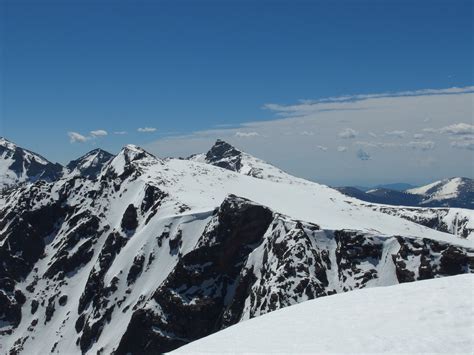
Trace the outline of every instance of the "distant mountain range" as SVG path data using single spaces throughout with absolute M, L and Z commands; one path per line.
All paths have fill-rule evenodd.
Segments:
M 414 185 L 406 183 L 392 183 L 388 184 L 381 184 L 369 187 L 365 186 L 351 186 L 365 192 L 370 190 L 379 189 L 387 189 L 399 191 L 404 191 L 413 188 L 418 187 L 418 185 Z
M 206 153 L 194 155 L 186 159 L 160 158 L 135 145 L 127 145 L 115 156 L 97 148 L 63 167 L 3 139 L 0 160 L 0 180 L 5 188 L 0 191 L 0 354 L 158 354 L 167 352 L 246 320 L 309 300 L 351 291 L 474 272 L 474 210 L 453 208 L 397 207 L 366 202 L 347 196 L 332 188 L 293 176 L 219 139 Z M 463 179 L 453 179 L 443 184 L 433 184 L 408 193 L 430 201 L 461 199 L 469 188 Z M 360 308 L 367 314 L 370 308 Z
M 454 177 L 434 182 L 420 187 L 412 187 L 401 191 L 397 189 L 405 184 L 395 184 L 395 188 L 380 187 L 364 191 L 356 187 L 336 187 L 337 190 L 347 195 L 367 202 L 374 203 L 401 206 L 438 207 L 450 207 L 474 209 L 474 180 L 466 177 Z

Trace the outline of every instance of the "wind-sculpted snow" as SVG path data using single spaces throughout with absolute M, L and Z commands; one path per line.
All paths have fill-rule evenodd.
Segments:
M 54 182 L 40 181 L 15 188 L 0 198 L 0 352 L 16 354 L 71 353 L 158 353 L 172 349 L 241 321 L 310 299 L 360 288 L 388 285 L 436 277 L 473 272 L 472 241 L 437 231 L 398 217 L 378 212 L 325 186 L 307 181 L 303 184 L 261 179 L 202 163 L 175 159 L 162 160 L 135 146 L 127 146 L 94 176 L 69 176 Z

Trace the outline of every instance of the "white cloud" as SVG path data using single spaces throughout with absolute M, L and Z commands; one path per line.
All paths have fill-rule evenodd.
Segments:
M 235 136 L 240 137 L 252 137 L 259 136 L 260 134 L 256 132 L 241 132 L 239 131 L 235 133 Z
M 343 131 L 339 132 L 338 136 L 341 138 L 346 139 L 350 139 L 355 138 L 358 134 L 358 132 L 353 129 L 349 128 L 345 128 Z
M 271 103 L 263 105 L 263 108 L 274 111 L 279 115 L 286 116 L 296 116 L 305 115 L 310 113 L 326 111 L 332 109 L 327 107 L 328 104 L 352 104 L 356 103 L 360 101 L 365 101 L 388 98 L 405 98 L 427 96 L 443 96 L 467 94 L 474 92 L 474 86 L 468 86 L 470 87 L 458 88 L 454 87 L 445 89 L 428 89 L 409 91 L 374 94 L 349 95 L 312 100 L 300 100 L 300 103 L 295 105 L 283 105 Z M 347 107 L 343 108 L 339 105 L 339 109 L 354 109 Z M 427 119 L 425 116 L 423 119 Z
M 450 142 L 451 147 L 452 147 L 460 149 L 474 150 L 474 135 L 463 135 L 461 136 L 457 136 L 453 137 L 451 143 Z
M 96 137 L 107 136 L 108 134 L 108 132 L 104 130 L 98 129 L 100 130 L 94 130 L 90 132 L 90 134 L 92 137 Z
M 413 149 L 418 149 L 424 151 L 430 150 L 434 149 L 435 145 L 436 144 L 432 141 L 412 141 L 407 144 L 407 146 Z
M 404 146 L 405 145 L 401 143 L 385 142 L 372 142 L 362 141 L 358 141 L 354 143 L 357 145 L 363 146 L 367 148 L 399 148 Z
M 451 125 L 441 128 L 439 131 L 442 133 L 446 133 L 456 135 L 465 135 L 469 134 L 470 135 L 474 134 L 474 125 L 465 123 L 458 123 L 456 124 Z
M 318 145 L 316 148 L 322 151 L 326 152 L 328 149 L 328 147 L 324 146 Z
M 157 129 L 153 127 L 145 127 L 141 128 L 138 128 L 137 131 L 141 133 L 151 133 L 156 131 Z
M 422 150 L 424 151 L 434 149 L 435 145 L 434 141 L 415 141 L 395 143 L 396 142 L 376 142 L 358 141 L 354 144 L 368 148 L 394 149 L 398 149 L 409 148 Z
M 90 138 L 80 134 L 80 133 L 75 132 L 71 131 L 72 132 L 68 132 L 68 135 L 71 143 L 83 143 L 90 139 Z
M 114 134 L 117 135 L 125 135 L 128 133 L 125 131 L 115 131 Z
M 440 128 L 427 128 L 423 129 L 424 132 L 429 133 L 439 133 L 453 135 L 473 135 L 474 133 L 474 125 L 465 123 L 455 123 L 457 124 L 453 124 Z
M 86 136 L 77 132 L 71 131 L 67 133 L 70 139 L 71 144 L 72 143 L 84 143 L 84 142 L 108 135 L 108 132 L 104 130 L 98 129 L 100 130 L 96 130 L 90 131 L 90 135 Z
M 424 134 L 420 133 L 417 133 L 413 135 L 413 138 L 416 139 L 422 139 L 424 138 Z
M 472 140 L 456 140 L 451 142 L 451 146 L 455 148 L 461 149 L 474 150 L 474 139 L 470 139 Z
M 348 148 L 345 146 L 338 146 L 337 149 L 338 152 L 346 152 Z
M 387 131 L 386 130 L 385 135 L 399 138 L 403 138 L 406 134 L 407 132 L 403 130 L 394 130 L 392 131 Z
M 314 132 L 312 131 L 303 131 L 299 133 L 302 135 L 305 136 L 314 136 Z
M 372 132 L 368 132 L 368 134 L 372 137 L 376 138 L 377 136 L 378 135 Z

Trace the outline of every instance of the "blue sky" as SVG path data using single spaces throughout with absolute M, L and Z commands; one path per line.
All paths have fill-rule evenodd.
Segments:
M 0 134 L 55 161 L 65 162 L 98 145 L 115 153 L 126 142 L 150 146 L 169 136 L 183 136 L 228 125 L 236 127 L 247 122 L 272 121 L 281 115 L 278 110 L 261 109 L 267 104 L 291 105 L 305 99 L 470 86 L 473 82 L 472 1 L 402 1 L 77 1 L 5 1 L 1 2 L 2 91 Z M 318 175 L 303 170 L 304 160 L 299 169 L 289 163 L 290 170 L 317 179 Z M 69 132 L 76 132 L 86 138 L 85 142 L 70 142 Z M 472 123 L 472 117 L 460 117 L 454 123 Z M 106 130 L 107 136 L 92 136 L 90 131 Z M 137 132 L 138 128 L 157 128 L 152 132 Z M 253 146 L 243 142 L 242 149 Z

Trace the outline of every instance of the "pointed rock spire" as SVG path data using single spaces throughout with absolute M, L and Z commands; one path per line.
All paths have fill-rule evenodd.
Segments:
M 238 150 L 234 147 L 228 143 L 222 140 L 218 139 L 208 152 L 207 151 L 206 158 L 206 162 L 219 167 L 230 170 L 238 172 L 241 168 L 241 164 L 242 152 Z

